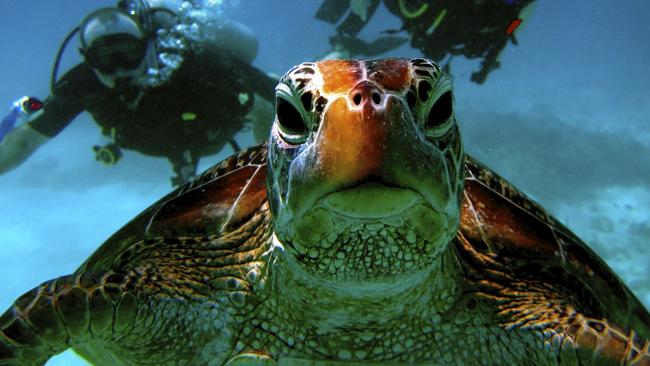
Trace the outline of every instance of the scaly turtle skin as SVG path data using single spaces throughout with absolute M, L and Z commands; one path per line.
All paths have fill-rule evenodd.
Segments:
M 614 365 L 650 365 L 650 315 L 608 267 L 571 232 L 500 177 L 464 154 L 454 113 L 450 78 L 435 64 L 425 59 L 368 61 L 327 61 L 303 64 L 286 73 L 277 88 L 277 113 L 270 141 L 229 158 L 194 181 L 160 200 L 115 234 L 73 274 L 49 281 L 20 297 L 0 319 L 0 365 L 42 365 L 49 357 L 71 347 L 98 365 Z

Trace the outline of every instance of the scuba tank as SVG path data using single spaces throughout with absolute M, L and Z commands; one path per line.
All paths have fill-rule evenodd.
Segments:
M 24 96 L 13 103 L 11 108 L 9 114 L 5 116 L 0 124 L 0 143 L 10 131 L 19 124 L 28 121 L 32 118 L 34 118 L 36 113 L 40 111 L 43 107 L 43 103 L 39 99 L 32 97 Z

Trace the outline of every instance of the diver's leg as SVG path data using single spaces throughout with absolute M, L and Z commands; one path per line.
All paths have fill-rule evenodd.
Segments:
M 241 148 L 238 142 L 233 138 L 232 138 L 227 142 L 230 144 L 236 154 L 239 150 L 241 150 Z
M 199 159 L 196 155 L 189 150 L 188 150 L 177 156 L 169 157 L 169 160 L 172 165 L 173 170 L 176 176 L 172 177 L 171 180 L 172 186 L 178 186 L 183 184 L 189 181 L 195 177 Z

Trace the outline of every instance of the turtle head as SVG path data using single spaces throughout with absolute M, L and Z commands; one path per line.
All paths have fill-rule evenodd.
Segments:
M 448 245 L 459 226 L 460 197 L 463 182 L 462 169 L 463 150 L 454 113 L 451 79 L 437 64 L 425 59 L 387 59 L 367 61 L 331 60 L 298 65 L 282 77 L 276 89 L 276 114 L 269 145 L 267 187 L 277 241 L 310 273 L 326 279 L 358 281 L 384 281 L 430 269 L 433 261 Z

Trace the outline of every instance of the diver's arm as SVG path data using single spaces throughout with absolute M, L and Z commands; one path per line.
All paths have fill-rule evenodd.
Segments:
M 257 55 L 259 43 L 251 29 L 240 23 L 230 20 L 226 20 L 217 27 L 203 29 L 205 34 L 209 36 L 205 38 L 210 42 L 205 42 L 199 47 L 201 51 L 196 56 L 201 63 L 201 67 L 207 70 L 202 74 L 213 77 L 213 85 L 221 85 L 223 81 L 223 73 L 228 70 L 236 70 L 236 75 L 237 82 L 242 84 L 243 89 L 255 93 L 254 103 L 250 112 L 246 115 L 245 119 L 252 122 L 255 141 L 261 142 L 267 139 L 274 116 L 275 88 L 278 82 L 278 77 L 266 73 L 251 64 Z
M 249 64 L 242 63 L 238 68 L 241 72 L 241 78 L 250 88 L 255 94 L 254 99 L 254 103 L 250 112 L 246 115 L 245 119 L 252 122 L 253 128 L 253 134 L 256 142 L 261 143 L 268 139 L 270 130 L 274 120 L 275 110 L 274 106 L 275 100 L 275 88 L 280 77 L 271 73 L 265 73 L 256 67 Z
M 273 102 L 275 95 L 275 87 L 279 79 L 270 76 L 251 64 L 258 54 L 259 43 L 253 31 L 244 24 L 231 20 L 226 19 L 204 27 L 202 30 L 204 37 L 198 46 L 199 51 L 196 57 L 202 68 L 213 69 L 203 75 L 211 75 L 215 77 L 214 83 L 221 84 L 224 70 L 237 70 L 239 79 L 258 95 L 267 100 Z
M 241 70 L 242 78 L 250 87 L 256 94 L 272 104 L 275 100 L 275 88 L 278 84 L 279 78 L 264 72 L 253 65 L 247 64 L 243 64 L 238 67 Z
M 28 123 L 24 123 L 13 129 L 0 143 L 0 174 L 3 174 L 13 169 L 24 162 L 36 149 L 48 141 L 50 137 L 41 133 L 36 130 Z
M 4 174 L 20 165 L 40 147 L 65 128 L 84 108 L 82 95 L 87 95 L 87 89 L 81 87 L 91 71 L 83 68 L 86 66 L 78 65 L 65 74 L 57 84 L 54 91 L 57 97 L 48 97 L 45 101 L 41 110 L 31 119 L 24 123 L 17 126 L 6 135 L 0 143 L 0 174 Z
M 471 81 L 472 81 L 478 84 L 483 84 L 487 77 L 490 72 L 499 68 L 500 67 L 499 56 L 502 52 L 506 45 L 509 39 L 514 39 L 514 37 L 508 37 L 504 35 L 499 37 L 499 39 L 495 41 L 495 43 L 488 51 L 481 63 L 481 68 L 471 74 Z
M 70 122 L 81 110 L 55 102 L 52 98 L 48 98 L 44 105 L 42 113 L 38 117 L 31 121 L 19 125 L 6 135 L 4 139 L 0 142 L 0 174 L 3 174 L 15 168 L 21 164 L 28 158 L 40 147 L 66 127 Z
M 221 54 L 215 53 L 202 53 L 196 56 L 202 70 L 202 77 L 207 78 L 215 85 L 223 85 L 224 72 L 232 74 L 235 80 L 233 82 L 238 84 L 243 88 L 251 91 L 262 98 L 270 102 L 274 102 L 275 98 L 275 88 L 279 80 L 276 76 L 268 74 L 247 62 L 231 56 L 223 50 Z

